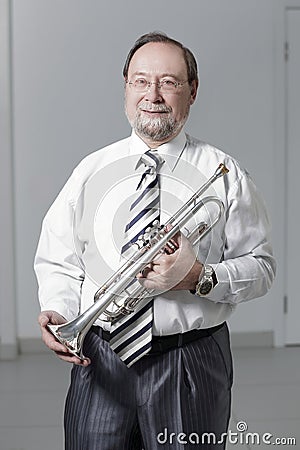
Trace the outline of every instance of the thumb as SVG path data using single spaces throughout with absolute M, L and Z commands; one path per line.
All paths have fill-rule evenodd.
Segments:
M 38 322 L 41 326 L 45 326 L 46 324 L 50 322 L 51 324 L 58 325 L 67 322 L 67 320 L 61 315 L 55 311 L 50 310 L 46 310 L 41 312 L 38 318 Z
M 41 313 L 39 316 L 38 321 L 41 327 L 42 325 L 42 327 L 46 326 L 47 322 L 48 324 L 50 320 L 49 317 L 45 314 Z

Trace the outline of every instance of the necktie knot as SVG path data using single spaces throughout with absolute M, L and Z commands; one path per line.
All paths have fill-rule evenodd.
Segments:
M 165 162 L 163 158 L 157 151 L 157 149 L 150 149 L 144 153 L 139 160 L 137 164 L 136 169 L 142 164 L 146 167 L 146 169 L 142 175 L 142 176 L 137 187 L 137 191 L 142 186 L 144 181 L 147 176 L 152 176 L 157 177 L 160 170 L 160 169 L 164 163 Z
M 165 162 L 163 157 L 158 153 L 157 149 L 150 149 L 144 153 L 141 157 L 137 164 L 136 168 L 137 168 L 142 164 L 144 164 L 147 168 L 148 173 L 160 172 L 159 171 L 160 169 L 164 162 Z

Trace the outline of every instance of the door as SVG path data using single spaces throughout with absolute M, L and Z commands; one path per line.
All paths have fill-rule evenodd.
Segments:
M 285 207 L 286 211 L 286 279 L 286 344 L 300 344 L 300 272 L 299 268 L 300 250 L 300 170 L 300 9 L 291 8 L 286 10 L 286 125 L 286 154 L 287 162 L 286 203 Z

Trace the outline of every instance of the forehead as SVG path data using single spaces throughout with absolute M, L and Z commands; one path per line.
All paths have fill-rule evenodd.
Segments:
M 144 45 L 136 51 L 132 58 L 129 66 L 128 75 L 129 77 L 135 74 L 140 73 L 159 75 L 173 75 L 179 77 L 187 77 L 187 69 L 184 57 L 183 50 L 175 45 L 167 43 L 149 43 Z

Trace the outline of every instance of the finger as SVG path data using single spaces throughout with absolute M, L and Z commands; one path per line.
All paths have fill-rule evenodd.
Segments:
M 38 322 L 41 328 L 45 327 L 49 322 L 49 318 L 45 315 L 40 314 L 38 318 Z
M 169 224 L 166 224 L 164 228 L 166 232 L 170 231 L 172 229 L 172 225 L 168 223 Z
M 51 333 L 47 327 L 47 324 L 52 323 L 53 318 L 56 323 L 56 317 L 54 317 L 52 312 L 47 312 L 45 313 L 41 312 L 38 318 L 38 322 L 41 328 L 42 339 L 46 346 L 51 350 L 62 360 L 66 362 L 78 365 L 86 366 L 90 364 L 91 360 L 88 358 L 84 358 L 82 359 L 71 353 L 67 347 L 56 339 L 56 337 Z M 59 322 L 65 321 L 63 317 L 58 315 Z
M 49 322 L 56 325 L 61 324 L 66 322 L 66 320 L 64 317 L 53 311 L 43 311 L 45 312 L 41 312 L 38 317 L 38 322 L 41 328 L 42 327 L 46 327 L 46 326 Z
M 146 278 L 148 274 L 148 273 L 152 271 L 153 263 L 151 263 L 145 267 L 137 276 L 139 278 Z
M 181 233 L 179 230 L 167 243 L 164 248 L 164 252 L 168 254 L 172 254 L 173 253 L 179 248 L 180 244 L 180 239 Z M 171 224 L 167 224 L 165 227 L 165 231 L 168 232 L 172 229 L 172 225 Z
M 86 367 L 87 366 L 91 363 L 91 360 L 88 358 L 81 359 L 70 353 L 69 352 L 66 354 L 59 352 L 55 352 L 55 353 L 57 357 L 65 362 Z
M 181 238 L 182 234 L 179 230 L 172 238 L 171 241 L 173 244 L 173 245 L 177 246 L 178 249 L 179 247 L 181 242 Z
M 179 246 L 175 239 L 172 238 L 170 241 L 168 241 L 164 249 L 165 253 L 169 254 L 173 254 L 179 247 Z
M 164 228 L 165 231 L 168 232 L 173 228 L 173 225 L 171 224 L 166 224 Z M 172 239 L 174 238 L 177 239 L 177 237 L 181 235 L 180 229 L 179 231 L 177 231 L 175 235 L 174 235 Z
M 66 362 L 73 363 L 73 364 L 86 366 L 90 364 L 90 360 L 87 358 L 83 360 L 82 360 L 71 353 L 69 351 L 63 344 L 59 342 L 51 335 L 48 340 L 44 341 L 44 342 L 48 348 L 52 351 L 62 360 Z
M 55 351 L 68 352 L 67 348 L 61 343 L 57 340 L 55 336 L 45 327 L 42 327 L 41 331 L 42 337 L 42 339 L 45 344 L 50 350 Z
M 89 358 L 84 358 L 82 359 L 71 353 L 67 347 L 58 341 L 51 334 L 50 338 L 50 342 L 48 342 L 48 348 L 54 352 L 59 358 L 67 362 L 72 363 L 78 365 L 82 365 L 86 366 L 90 364 L 90 362 L 91 362 Z
M 49 349 L 55 352 L 66 353 L 64 354 L 69 353 L 68 350 L 65 345 L 61 343 L 53 337 L 51 335 L 50 337 L 46 337 L 46 340 L 44 340 L 45 344 L 47 345 Z

